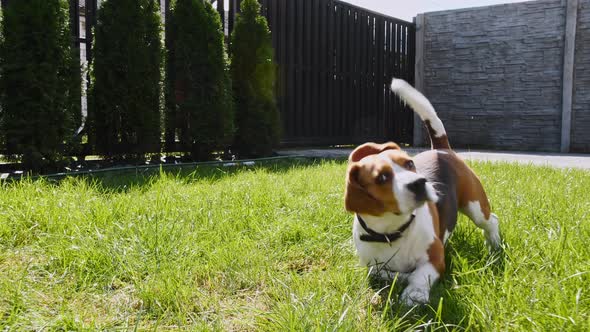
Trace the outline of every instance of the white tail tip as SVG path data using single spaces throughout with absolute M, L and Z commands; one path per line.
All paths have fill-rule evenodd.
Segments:
M 394 78 L 392 81 L 391 86 L 391 90 L 396 93 L 409 86 L 409 84 L 405 81 L 401 79 Z

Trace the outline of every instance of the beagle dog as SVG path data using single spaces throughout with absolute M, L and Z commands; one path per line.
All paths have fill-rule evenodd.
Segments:
M 499 247 L 500 240 L 497 216 L 490 211 L 490 204 L 479 178 L 451 148 L 443 125 L 430 102 L 418 91 L 401 79 L 393 79 L 391 89 L 419 115 L 426 125 L 431 141 L 432 149 L 411 157 L 394 143 L 377 144 L 369 142 L 356 148 L 349 157 L 346 181 L 345 209 L 355 214 L 353 229 L 353 238 L 361 264 L 370 267 L 370 273 L 385 279 L 392 280 L 397 276 L 399 280 L 407 280 L 407 286 L 402 293 L 401 300 L 407 305 L 428 303 L 431 285 L 438 280 L 445 270 L 444 245 L 456 224 L 458 210 L 468 216 L 484 233 L 488 246 Z

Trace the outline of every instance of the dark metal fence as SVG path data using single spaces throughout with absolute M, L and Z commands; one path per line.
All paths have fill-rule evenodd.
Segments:
M 410 143 L 412 139 L 413 116 L 388 89 L 392 77 L 400 77 L 414 83 L 415 41 L 415 24 L 383 15 L 339 1 L 329 0 L 261 0 L 264 14 L 268 19 L 273 36 L 276 60 L 279 65 L 279 82 L 278 93 L 284 131 L 284 143 L 294 145 L 325 145 L 361 143 L 369 140 L 376 141 L 394 140 L 398 142 Z

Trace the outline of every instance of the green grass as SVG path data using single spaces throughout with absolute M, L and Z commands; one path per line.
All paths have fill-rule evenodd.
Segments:
M 0 185 L 0 330 L 93 330 L 97 329 L 146 330 L 321 330 L 365 331 L 402 329 L 498 331 L 590 330 L 590 172 L 486 163 L 471 164 L 482 179 L 500 220 L 506 250 L 500 255 L 489 255 L 480 232 L 463 216 L 447 247 L 447 271 L 432 292 L 431 305 L 410 310 L 398 304 L 399 287 L 381 290 L 369 282 L 365 268 L 359 266 L 351 240 L 352 216 L 343 210 L 344 162 L 319 162 L 236 169 L 201 168 L 190 174 L 157 174 L 139 177 L 132 175 L 95 179 L 68 179 L 58 183 L 46 181 L 26 181 Z

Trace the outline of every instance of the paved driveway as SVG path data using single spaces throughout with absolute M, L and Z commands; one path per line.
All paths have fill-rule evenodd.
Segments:
M 573 168 L 590 169 L 590 154 L 569 154 L 547 153 L 523 152 L 480 151 L 468 150 L 456 150 L 465 160 L 492 161 L 496 161 L 540 165 L 544 165 L 561 168 Z M 287 149 L 279 151 L 279 155 L 296 155 L 308 157 L 327 158 L 347 158 L 352 149 Z M 406 149 L 411 154 L 415 154 L 425 149 Z

